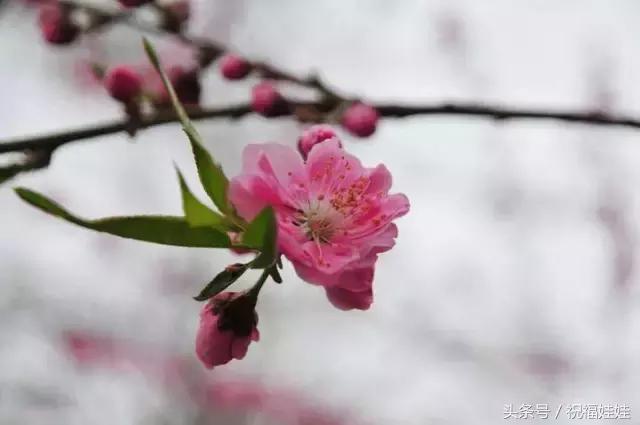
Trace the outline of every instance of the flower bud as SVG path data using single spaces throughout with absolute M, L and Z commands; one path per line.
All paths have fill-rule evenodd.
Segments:
M 229 80 L 239 80 L 244 78 L 248 75 L 251 70 L 251 64 L 247 61 L 241 57 L 233 54 L 227 54 L 220 59 L 220 69 L 223 77 Z
M 281 115 L 286 109 L 286 103 L 284 99 L 271 82 L 265 81 L 253 86 L 251 104 L 253 111 L 266 117 L 271 117 Z
M 366 104 L 360 102 L 356 102 L 349 106 L 344 113 L 342 117 L 342 125 L 352 134 L 358 137 L 369 137 L 375 132 L 377 125 L 379 115 L 376 109 Z
M 79 27 L 72 22 L 69 15 L 69 11 L 57 2 L 46 3 L 41 6 L 39 13 L 39 25 L 42 35 L 47 42 L 53 44 L 62 45 L 69 44 L 76 39 L 80 32 Z
M 142 90 L 142 80 L 138 72 L 128 66 L 122 65 L 111 69 L 105 74 L 104 84 L 110 95 L 115 99 L 126 104 L 128 104 L 135 100 L 135 98 L 139 96 Z
M 314 125 L 304 131 L 298 142 L 298 149 L 302 156 L 306 159 L 309 153 L 314 146 L 324 141 L 334 138 L 338 141 L 339 148 L 343 146 L 342 145 L 333 129 L 327 125 Z
M 251 342 L 260 340 L 257 325 L 258 317 L 255 311 L 255 299 L 246 293 L 224 292 L 213 297 L 203 308 L 200 315 L 200 324 L 196 339 L 196 353 L 201 362 L 208 368 L 228 363 L 233 359 L 243 359 Z
M 152 1 L 153 0 L 118 0 L 118 1 L 123 7 L 130 8 L 140 7 L 141 6 Z

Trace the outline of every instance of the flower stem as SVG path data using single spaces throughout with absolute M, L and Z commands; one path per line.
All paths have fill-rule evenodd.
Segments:
M 246 295 L 252 299 L 255 305 L 257 302 L 257 298 L 259 294 L 262 287 L 271 273 L 270 267 L 264 269 L 258 280 L 254 286 L 248 291 Z

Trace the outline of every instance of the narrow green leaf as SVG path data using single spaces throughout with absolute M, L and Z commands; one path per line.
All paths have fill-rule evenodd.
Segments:
M 207 150 L 196 140 L 190 138 L 191 142 L 191 146 L 196 164 L 200 180 L 205 190 L 210 198 L 221 212 L 226 213 L 231 213 L 232 209 L 227 199 L 228 181 L 220 165 L 215 162 Z
M 271 276 L 276 283 L 282 283 L 283 281 L 281 276 L 277 267 L 271 267 L 269 270 Z
M 143 42 L 146 53 L 157 72 L 160 74 L 162 81 L 168 92 L 173 106 L 180 120 L 184 131 L 189 138 L 200 180 L 205 190 L 211 199 L 220 211 L 224 213 L 233 213 L 232 208 L 227 199 L 228 180 L 219 164 L 215 162 L 211 155 L 202 145 L 202 138 L 189 118 L 185 110 L 177 96 L 171 82 L 162 68 L 159 60 L 154 48 L 146 38 L 143 38 Z
M 205 301 L 213 297 L 224 290 L 236 281 L 248 268 L 246 264 L 237 263 L 227 267 L 221 272 L 210 282 L 204 288 L 194 299 L 197 301 Z
M 183 176 L 177 168 L 176 169 L 180 185 L 183 209 L 186 221 L 192 226 L 195 227 L 208 226 L 217 228 L 217 229 L 225 232 L 224 217 L 218 213 L 213 211 L 197 199 L 193 193 L 190 190 Z
M 256 259 L 252 262 L 252 268 L 265 268 L 270 266 L 276 261 L 277 253 L 277 225 L 274 211 L 272 207 L 266 207 L 260 212 L 248 226 L 243 235 L 243 244 L 248 247 L 253 249 L 257 249 L 261 252 Z
M 162 216 L 135 216 L 106 218 L 95 220 L 86 220 L 74 215 L 55 202 L 36 192 L 23 188 L 16 188 L 16 192 L 24 201 L 45 212 L 85 228 L 126 238 L 167 245 L 194 247 L 225 248 L 231 245 L 228 235 L 212 228 L 203 227 L 193 228 L 182 217 Z

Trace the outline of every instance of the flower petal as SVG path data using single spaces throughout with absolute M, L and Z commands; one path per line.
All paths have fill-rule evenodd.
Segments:
M 302 158 L 298 152 L 291 147 L 285 145 L 273 143 L 266 143 L 264 144 L 253 144 L 247 145 L 243 152 L 243 173 L 248 174 L 255 174 L 259 175 L 264 174 L 273 176 L 284 188 L 289 185 L 293 175 L 304 174 L 304 163 Z
M 357 292 L 358 291 L 351 291 L 338 287 L 331 287 L 329 288 L 325 288 L 327 297 L 334 306 L 342 310 L 353 310 L 351 309 L 368 310 L 373 302 L 373 293 L 371 289 L 369 290 Z

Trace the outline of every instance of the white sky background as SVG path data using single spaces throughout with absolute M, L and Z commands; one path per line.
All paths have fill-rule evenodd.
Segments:
M 635 424 L 640 414 L 640 318 L 637 246 L 640 170 L 640 131 L 535 121 L 496 122 L 458 117 L 417 117 L 383 122 L 372 140 L 347 140 L 347 147 L 371 166 L 383 161 L 395 176 L 395 189 L 410 196 L 412 212 L 400 221 L 397 248 L 381 257 L 377 271 L 375 304 L 369 312 L 340 312 L 331 307 L 320 289 L 302 283 L 288 266 L 283 286 L 266 286 L 259 307 L 262 342 L 252 345 L 246 359 L 212 372 L 221 376 L 238 376 L 298 390 L 324 405 L 347 410 L 361 422 L 373 424 L 494 424 L 503 420 L 503 404 L 627 403 Z M 122 134 L 59 149 L 49 169 L 21 177 L 0 188 L 0 422 L 39 424 L 147 424 L 171 407 L 170 396 L 137 374 L 77 369 L 60 350 L 59 332 L 75 327 L 191 355 L 199 306 L 188 297 L 234 257 L 226 253 L 154 246 L 92 233 L 52 219 L 19 202 L 10 187 L 22 185 L 42 191 L 86 216 L 144 213 L 180 213 L 180 204 L 172 160 L 177 162 L 194 188 L 196 179 L 186 142 L 176 125 L 142 131 L 132 144 Z M 201 0 L 193 30 L 232 45 L 242 52 L 301 74 L 313 70 L 340 92 L 388 102 L 485 101 L 504 105 L 588 109 L 599 107 L 640 116 L 640 29 L 640 3 L 634 0 L 514 0 L 226 1 Z M 105 42 L 86 42 L 69 49 L 53 49 L 41 43 L 32 11 L 12 3 L 0 14 L 0 135 L 1 139 L 83 126 L 119 117 L 118 106 L 97 89 L 84 89 L 72 75 L 76 59 L 100 52 L 115 61 L 135 60 L 142 54 L 136 34 L 127 30 L 109 35 Z M 293 145 L 300 127 L 288 120 L 267 120 L 252 116 L 235 122 L 217 121 L 197 124 L 211 149 L 232 176 L 239 170 L 240 151 L 246 143 L 276 140 Z M 205 81 L 206 103 L 223 103 L 247 97 L 250 81 L 228 86 L 210 69 Z M 166 423 L 190 423 L 186 419 L 174 418 Z M 563 414 L 556 423 L 572 423 Z

